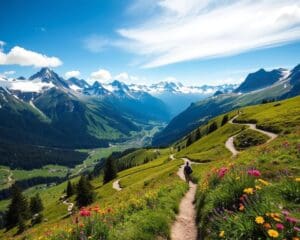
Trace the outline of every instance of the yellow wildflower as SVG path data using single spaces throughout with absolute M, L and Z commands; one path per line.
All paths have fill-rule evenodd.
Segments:
M 296 178 L 295 179 L 296 182 L 300 182 L 300 177 L 298 177 Z
M 262 179 L 258 179 L 258 181 L 264 185 L 266 185 L 266 186 L 270 184 L 270 183 Z
M 279 235 L 279 234 L 276 230 L 272 229 L 269 229 L 268 231 L 268 235 L 273 238 L 277 238 Z
M 238 180 L 240 179 L 240 178 L 239 176 L 234 179 Z
M 246 188 L 245 190 L 244 188 L 244 193 L 249 194 L 253 194 L 254 193 L 254 189 L 252 188 Z
M 219 237 L 223 238 L 225 235 L 225 231 L 222 231 L 219 233 Z
M 258 190 L 259 190 L 263 189 L 258 185 L 257 185 L 254 187 Z
M 282 222 L 280 218 L 277 217 L 273 217 L 274 220 L 278 222 Z
M 263 217 L 259 216 L 257 218 L 256 216 L 255 222 L 258 224 L 263 224 L 265 221 Z

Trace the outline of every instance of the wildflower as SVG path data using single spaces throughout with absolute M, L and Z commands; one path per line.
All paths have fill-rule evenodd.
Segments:
M 286 217 L 286 220 L 290 223 L 294 224 L 298 222 L 298 219 L 291 217 Z
M 259 170 L 253 169 L 251 170 L 249 170 L 247 171 L 248 175 L 252 176 L 257 177 L 261 176 L 261 174 Z
M 293 237 L 292 240 L 300 240 L 300 238 L 298 237 Z
M 256 185 L 255 187 L 257 190 L 261 190 L 262 188 L 260 186 Z
M 239 211 L 243 211 L 245 208 L 243 204 L 240 204 L 239 209 Z
M 295 179 L 296 182 L 300 182 L 300 177 L 298 177 L 296 178 Z
M 270 186 L 270 183 L 262 179 L 258 179 L 258 181 L 264 185 L 268 186 L 269 184 Z
M 263 226 L 264 228 L 269 229 L 271 228 L 271 225 L 268 223 L 264 223 Z
M 223 167 L 219 169 L 218 173 L 218 177 L 220 178 L 225 177 L 223 176 L 227 173 L 228 169 L 229 168 Z
M 79 227 L 83 228 L 85 226 L 83 225 L 85 224 L 81 223 L 80 222 Z
M 80 216 L 85 217 L 89 217 L 91 214 L 92 213 L 88 210 L 84 208 L 83 207 L 80 211 Z
M 265 221 L 263 217 L 259 216 L 257 216 L 255 220 L 256 223 L 259 224 L 263 224 Z
M 281 222 L 281 219 L 277 217 L 273 217 L 273 219 L 277 222 Z
M 222 231 L 219 233 L 219 237 L 223 238 L 225 235 L 225 231 Z
M 277 223 L 276 226 L 277 229 L 281 231 L 284 229 L 284 225 L 280 223 Z
M 277 238 L 279 235 L 279 234 L 276 230 L 272 229 L 269 229 L 268 231 L 268 235 L 273 238 Z
M 254 193 L 254 189 L 252 188 L 246 188 L 245 190 L 244 188 L 244 193 L 249 194 L 253 194 Z
M 283 214 L 286 216 L 288 216 L 290 214 L 289 211 L 285 210 L 283 210 L 282 213 Z
M 295 226 L 294 227 L 293 229 L 297 232 L 300 232 L 300 228 Z
M 239 176 L 234 179 L 238 180 L 240 179 L 240 178 Z

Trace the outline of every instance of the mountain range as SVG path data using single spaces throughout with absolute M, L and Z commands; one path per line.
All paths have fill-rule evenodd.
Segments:
M 269 71 L 262 69 L 254 73 L 250 73 L 240 85 L 240 86 L 230 93 L 219 92 L 215 95 L 193 103 L 186 109 L 170 121 L 170 123 L 160 132 L 155 135 L 153 139 L 153 145 L 158 146 L 166 146 L 184 136 L 189 132 L 210 119 L 218 115 L 241 107 L 270 101 L 283 99 L 295 96 L 300 94 L 300 64 L 291 70 L 283 69 L 282 68 Z
M 48 146 L 77 148 L 107 146 L 110 141 L 123 140 L 131 136 L 133 132 L 140 131 L 143 127 L 148 126 L 150 121 L 163 122 L 167 121 L 170 117 L 167 108 L 163 102 L 147 93 L 134 91 L 131 90 L 124 84 L 115 80 L 111 85 L 111 91 L 103 88 L 99 82 L 91 86 L 83 80 L 73 79 L 65 80 L 53 71 L 47 68 L 42 68 L 41 70 L 27 79 L 22 78 L 16 79 L 0 79 L 0 131 L 1 141 L 18 143 L 35 144 Z

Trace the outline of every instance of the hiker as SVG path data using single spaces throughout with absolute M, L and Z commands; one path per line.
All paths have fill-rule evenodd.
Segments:
M 190 166 L 188 161 L 187 160 L 185 167 L 184 168 L 184 172 L 185 178 L 187 183 L 189 183 L 190 179 L 190 176 L 192 173 L 193 172 Z

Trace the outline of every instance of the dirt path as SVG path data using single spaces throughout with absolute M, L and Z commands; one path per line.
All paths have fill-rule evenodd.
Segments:
M 7 177 L 7 181 L 6 183 L 9 187 L 13 182 L 14 181 L 12 177 L 13 177 L 13 172 L 11 170 L 7 169 L 1 169 L 1 170 L 6 171 L 9 175 Z
M 65 205 L 67 205 L 67 209 L 70 214 L 71 214 L 74 206 L 74 203 L 70 202 L 67 201 L 69 200 L 64 200 L 63 203 Z
M 188 191 L 182 199 L 179 206 L 179 212 L 174 223 L 173 224 L 171 230 L 171 239 L 174 240 L 196 240 L 197 238 L 197 228 L 195 219 L 196 217 L 196 212 L 194 204 L 195 197 L 197 186 L 197 185 L 191 182 L 190 181 L 189 186 L 190 187 Z M 177 173 L 180 178 L 184 181 L 185 181 L 184 173 L 183 169 L 186 162 L 187 160 L 190 164 L 194 164 L 185 158 L 181 158 L 183 159 L 185 163 L 181 166 Z
M 268 136 L 269 138 L 267 142 L 268 143 L 276 138 L 278 135 L 274 133 L 262 130 L 257 128 L 256 125 L 256 124 L 245 123 L 245 124 L 240 123 L 236 123 L 232 122 L 239 116 L 237 115 L 228 122 L 231 124 L 235 124 L 248 126 L 249 128 L 250 129 L 264 134 Z M 226 141 L 225 146 L 232 154 L 232 158 L 233 157 L 237 156 L 239 152 L 235 147 L 233 141 L 234 143 L 234 138 L 239 134 L 235 134 L 237 135 L 232 136 Z
M 120 179 L 117 180 L 113 182 L 113 187 L 112 185 L 113 189 L 114 189 L 118 191 L 121 191 L 122 189 L 119 182 L 120 182 Z

